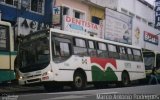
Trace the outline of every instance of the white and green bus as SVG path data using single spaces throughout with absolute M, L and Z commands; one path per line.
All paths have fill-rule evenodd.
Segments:
M 24 37 L 19 49 L 19 60 L 20 64 L 19 71 L 19 84 L 24 85 L 39 83 L 43 84 L 46 90 L 51 90 L 58 86 L 62 83 L 63 84 L 72 85 L 76 89 L 81 89 L 85 87 L 87 83 L 92 83 L 96 86 L 98 86 L 112 82 L 117 83 L 121 83 L 125 86 L 129 84 L 131 81 L 146 78 L 141 48 L 125 44 L 119 43 L 98 38 L 90 36 L 87 36 L 60 30 L 56 29 L 50 29 L 45 31 L 38 31 L 25 37 Z
M 9 22 L 1 21 L 0 19 L 0 83 L 7 82 L 15 79 L 14 64 L 14 60 L 16 56 L 16 52 L 14 50 L 14 37 L 13 30 L 10 23 Z

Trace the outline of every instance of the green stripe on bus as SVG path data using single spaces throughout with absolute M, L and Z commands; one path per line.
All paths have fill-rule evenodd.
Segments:
M 13 80 L 15 79 L 15 75 L 14 71 L 6 70 L 0 70 L 0 83 L 4 81 L 8 81 Z
M 113 68 L 108 67 L 105 71 L 100 69 L 100 68 L 95 65 L 93 65 L 92 68 L 92 80 L 95 81 L 118 81 L 118 78 L 116 74 L 114 73 L 116 72 L 111 69 Z
M 11 53 L 7 52 L 1 52 L 0 50 L 0 55 L 11 55 L 9 54 L 13 55 L 17 55 L 17 52 L 9 52 Z

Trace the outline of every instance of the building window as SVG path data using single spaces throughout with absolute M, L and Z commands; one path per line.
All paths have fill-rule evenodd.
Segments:
M 95 16 L 92 16 L 92 22 L 96 24 L 99 24 L 100 23 L 100 19 L 101 21 L 102 19 Z
M 21 0 L 21 9 L 29 10 L 40 13 L 44 13 L 44 6 L 45 0 Z M 0 0 L 0 4 L 1 3 L 9 5 L 12 5 L 18 7 L 19 4 L 17 3 L 20 3 L 20 0 Z
M 75 18 L 79 18 L 80 20 L 80 12 L 75 12 Z
M 69 8 L 67 7 L 62 7 L 63 13 L 63 15 L 69 15 Z
M 74 17 L 80 19 L 84 19 L 84 13 L 83 13 L 79 11 L 74 10 L 73 13 L 74 13 Z
M 22 0 L 21 3 L 21 9 L 25 9 L 29 10 L 30 8 L 30 0 Z
M 13 4 L 14 3 L 13 5 L 18 7 L 18 0 L 14 0 Z
M 44 4 L 44 0 L 31 0 L 31 11 L 38 12 L 39 13 L 43 13 Z
M 8 4 L 13 5 L 13 0 L 5 0 L 5 3 Z
M 0 2 L 4 2 L 4 0 L 0 0 Z
M 37 9 L 38 5 L 37 7 L 38 3 L 37 1 L 39 0 L 31 0 L 31 10 L 33 11 L 37 11 L 38 7 Z
M 0 2 L 4 2 L 3 3 L 15 6 L 18 6 L 18 0 L 0 0 Z

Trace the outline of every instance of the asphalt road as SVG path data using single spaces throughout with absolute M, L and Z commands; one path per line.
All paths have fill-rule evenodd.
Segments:
M 116 88 L 116 87 L 111 88 L 99 89 L 90 88 L 82 91 L 73 91 L 69 89 L 68 90 L 64 90 L 60 92 L 55 92 L 49 93 L 41 89 L 30 92 L 22 93 L 22 92 L 3 94 L 1 98 L 0 99 L 5 100 L 160 100 L 160 85 L 143 85 L 145 86 L 140 86 L 124 87 L 120 87 Z

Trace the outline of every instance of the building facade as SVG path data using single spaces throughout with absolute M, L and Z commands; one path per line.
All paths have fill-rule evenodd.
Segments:
M 81 34 L 89 35 L 93 35 L 99 37 L 103 37 L 102 21 L 100 20 L 104 20 L 104 16 L 105 8 L 104 8 L 100 6 L 96 5 L 93 3 L 87 0 L 55 0 L 53 6 L 53 21 L 53 25 L 56 29 L 57 25 L 60 26 L 60 29 L 67 31 L 75 32 Z M 58 12 L 59 10 L 59 14 Z
M 34 31 L 46 28 L 51 27 L 62 29 L 68 31 L 75 32 L 80 34 L 93 35 L 98 37 L 116 41 L 133 45 L 140 46 L 145 49 L 152 50 L 160 52 L 160 39 L 159 41 L 160 36 L 156 36 L 160 31 L 154 28 L 154 6 L 150 5 L 150 4 L 143 0 L 129 0 L 131 1 L 125 0 L 1 0 L 0 3 L 1 19 L 8 22 L 12 23 L 15 30 L 15 37 L 18 35 L 25 35 L 29 34 Z M 152 37 L 151 39 L 147 39 L 147 37 Z M 112 37 L 108 37 L 110 33 Z M 118 25 L 114 23 L 120 24 Z M 115 15 L 110 15 L 113 14 Z
M 1 20 L 6 21 L 11 23 L 14 28 L 15 34 L 15 36 L 20 35 L 24 35 L 28 34 L 33 31 L 47 27 L 51 24 L 52 14 L 51 15 L 52 9 L 52 0 L 1 0 L 0 2 Z
M 123 0 L 123 3 L 122 0 L 118 0 L 118 6 L 117 10 L 122 13 L 123 13 L 132 17 L 132 45 L 140 46 L 144 49 L 149 50 L 156 51 L 160 52 L 160 36 L 158 35 L 160 32 L 158 29 L 154 28 L 155 24 L 155 15 L 154 6 L 150 4 L 144 0 L 131 0 L 128 2 L 127 0 Z
M 108 0 L 89 0 L 96 4 L 100 5 L 103 7 L 109 8 L 113 10 L 112 12 L 117 11 L 117 13 L 121 13 L 127 16 L 131 17 L 132 21 L 130 24 L 128 21 L 128 26 L 132 25 L 131 26 L 131 34 L 133 35 L 130 35 L 131 39 L 131 44 L 134 45 L 142 47 L 144 49 L 155 51 L 156 51 L 160 52 L 160 36 L 158 35 L 160 32 L 159 30 L 154 28 L 155 22 L 155 15 L 154 6 L 150 4 L 144 0 Z M 120 31 L 124 31 L 123 30 L 121 26 L 121 30 L 119 27 L 120 30 L 117 30 L 117 28 L 113 28 L 114 31 L 118 31 L 121 33 Z M 108 33 L 110 31 L 108 30 L 107 29 L 108 25 L 106 22 L 105 25 L 105 31 L 106 29 Z M 108 15 L 106 11 L 105 15 L 105 19 L 108 23 L 108 20 L 106 16 Z M 115 22 L 117 22 L 112 19 L 111 18 L 112 23 Z M 123 25 L 123 23 L 121 23 L 121 25 Z M 122 20 L 121 18 L 120 20 Z M 120 24 L 120 22 L 118 23 Z M 112 35 L 114 35 L 113 33 Z M 115 36 L 116 38 L 116 35 Z

